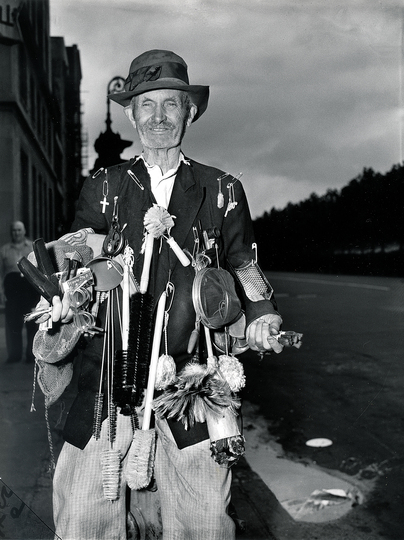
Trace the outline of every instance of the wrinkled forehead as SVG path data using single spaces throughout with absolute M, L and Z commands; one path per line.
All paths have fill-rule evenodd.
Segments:
M 158 89 L 142 93 L 132 98 L 132 103 L 141 103 L 147 100 L 149 100 L 157 102 L 161 102 L 169 99 L 173 99 L 178 100 L 183 103 L 187 100 L 188 96 L 188 92 L 182 90 L 174 89 Z

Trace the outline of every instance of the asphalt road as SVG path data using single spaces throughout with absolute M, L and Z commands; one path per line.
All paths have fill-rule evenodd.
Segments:
M 245 399 L 259 406 L 260 413 L 266 418 L 269 432 L 293 459 L 308 462 L 312 461 L 323 467 L 340 471 L 359 480 L 373 480 L 375 487 L 364 503 L 336 522 L 309 531 L 302 526 L 300 539 L 385 539 L 404 540 L 403 488 L 404 482 L 404 383 L 404 279 L 276 273 L 266 273 L 276 292 L 278 308 L 283 317 L 285 330 L 294 330 L 305 334 L 301 350 L 286 349 L 279 355 L 272 354 L 261 361 L 250 351 L 243 355 L 248 384 L 245 391 Z M 305 441 L 317 437 L 329 438 L 334 444 L 326 448 L 309 448 Z

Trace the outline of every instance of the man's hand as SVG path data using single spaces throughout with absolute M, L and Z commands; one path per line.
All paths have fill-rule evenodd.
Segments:
M 65 323 L 70 322 L 73 317 L 73 312 L 71 308 L 71 304 L 70 293 L 66 292 L 63 296 L 62 301 L 58 296 L 54 296 L 52 300 L 52 310 L 51 314 L 53 322 L 62 321 L 60 322 Z
M 61 321 L 63 323 L 70 322 L 73 316 L 73 312 L 70 307 L 70 294 L 65 293 L 62 300 L 58 296 L 54 296 L 52 300 L 52 305 L 49 304 L 46 299 L 42 297 L 34 310 L 33 314 L 38 313 L 34 321 L 38 324 L 42 324 L 51 318 L 53 322 Z
M 282 319 L 279 315 L 273 314 L 267 314 L 259 317 L 249 324 L 246 333 L 246 339 L 251 350 L 262 352 L 269 351 L 273 351 L 276 353 L 280 353 L 283 349 L 283 345 L 276 340 L 273 336 L 279 333 L 282 323 Z

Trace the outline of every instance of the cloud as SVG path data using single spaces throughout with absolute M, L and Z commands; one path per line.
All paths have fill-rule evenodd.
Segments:
M 76 43 L 80 49 L 83 73 L 82 90 L 84 122 L 89 135 L 90 168 L 96 156 L 92 147 L 95 139 L 105 128 L 106 90 L 109 81 L 116 75 L 126 77 L 131 60 L 139 53 L 152 48 L 168 48 L 183 56 L 188 63 L 191 83 L 211 85 L 211 97 L 207 112 L 189 129 L 184 142 L 184 151 L 190 156 L 235 174 L 241 171 L 254 218 L 269 209 L 306 198 L 314 191 L 321 195 L 327 190 L 341 187 L 367 167 L 383 172 L 399 161 L 402 153 L 399 147 L 402 118 L 400 107 L 401 18 L 402 8 L 399 0 L 346 0 L 341 2 L 294 0 L 51 0 L 52 35 L 63 35 L 67 44 Z M 111 104 L 113 127 L 124 139 L 136 139 L 118 104 Z M 136 143 L 124 152 L 125 158 L 140 150 Z

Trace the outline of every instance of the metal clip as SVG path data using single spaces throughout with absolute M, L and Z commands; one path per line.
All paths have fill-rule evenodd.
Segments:
M 255 254 L 255 260 L 253 260 L 253 261 L 256 265 L 258 261 L 257 250 L 257 244 L 254 242 L 252 245 L 252 249 L 254 250 Z
M 217 178 L 218 184 L 219 182 L 217 201 L 217 206 L 219 209 L 223 208 L 224 204 L 224 196 L 222 190 L 221 184 L 222 180 L 228 176 L 229 176 L 229 173 L 224 173 L 224 174 Z
M 192 229 L 193 230 L 194 242 L 192 257 L 194 260 L 195 256 L 199 253 L 199 242 L 200 244 L 199 235 L 197 229 L 194 225 Z
M 129 169 L 128 168 L 127 173 L 136 184 L 141 190 L 144 190 L 144 187 L 134 173 Z
M 235 178 L 234 181 L 227 184 L 227 188 L 229 193 L 229 199 L 228 203 L 224 217 L 227 217 L 228 213 L 236 207 L 238 203 L 235 199 L 234 186 L 235 183 L 240 179 L 243 174 L 241 171 Z
M 92 176 L 93 179 L 97 178 L 104 170 L 104 168 L 102 167 L 96 171 Z
M 174 284 L 170 281 L 169 281 L 166 286 L 165 293 L 166 291 L 167 299 L 169 299 L 169 304 L 165 311 L 167 314 L 170 310 L 174 299 L 175 288 Z
M 124 238 L 123 231 L 127 225 L 126 223 L 120 230 L 118 218 L 118 211 L 117 204 L 118 196 L 114 196 L 114 206 L 113 215 L 109 232 L 108 232 L 103 243 L 103 249 L 104 253 L 108 256 L 115 256 L 119 254 L 122 250 L 125 244 L 125 240 Z

